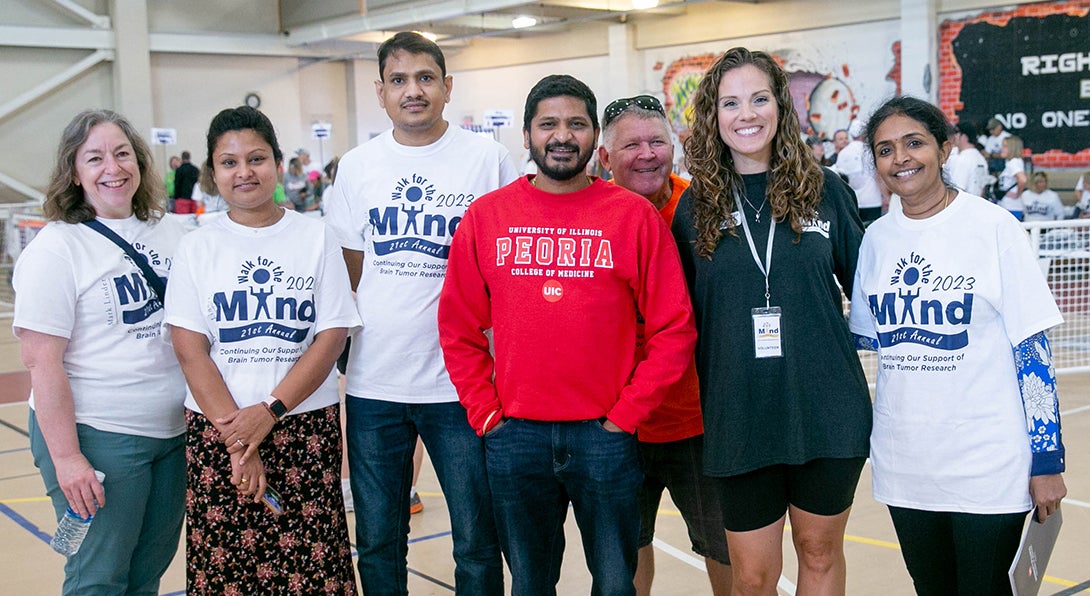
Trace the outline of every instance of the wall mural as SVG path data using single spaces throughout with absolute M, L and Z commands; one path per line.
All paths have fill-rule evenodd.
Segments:
M 954 123 L 966 118 L 979 126 L 992 117 L 998 117 L 1012 133 L 1022 136 L 1037 168 L 1085 168 L 1090 164 L 1090 0 L 1065 0 L 1021 5 L 1003 10 L 964 13 L 939 23 L 938 103 Z M 679 134 L 688 127 L 690 100 L 703 73 L 727 48 L 738 45 L 770 52 L 788 73 L 802 130 L 828 138 L 855 118 L 866 118 L 882 101 L 901 91 L 901 50 L 899 21 L 885 21 L 864 24 L 648 50 L 649 85 L 660 89 L 672 128 Z
M 861 106 L 855 87 L 859 87 L 859 80 L 852 76 L 853 66 L 845 61 L 832 67 L 812 59 L 812 55 L 795 49 L 770 50 L 773 57 L 788 74 L 792 95 L 802 130 L 808 134 L 831 139 L 837 130 L 846 129 L 852 120 L 862 116 Z M 676 59 L 665 66 L 660 62 L 654 65 L 654 70 L 662 70 L 662 90 L 667 116 L 675 132 L 680 133 L 688 127 L 691 117 L 691 101 L 701 77 L 720 55 L 715 53 L 704 53 Z M 892 65 L 884 74 L 884 78 L 900 89 L 900 43 L 896 42 L 889 46 L 888 57 Z
M 1006 129 L 1022 138 L 1035 166 L 1065 168 L 1090 166 L 1090 15 L 1090 0 L 1073 0 L 1022 5 L 1010 10 L 984 12 L 964 19 L 944 21 L 940 27 L 940 106 L 953 121 L 973 121 L 980 129 L 992 116 L 1004 123 Z

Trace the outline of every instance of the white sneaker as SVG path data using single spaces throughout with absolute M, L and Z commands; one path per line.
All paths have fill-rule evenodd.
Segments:
M 354 512 L 354 507 L 353 498 L 351 490 L 350 480 L 346 478 L 342 478 L 342 493 L 346 512 Z

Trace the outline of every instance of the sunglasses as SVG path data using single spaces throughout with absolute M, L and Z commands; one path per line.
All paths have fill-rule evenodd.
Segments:
M 654 111 L 665 116 L 664 108 L 658 99 L 649 95 L 639 95 L 633 97 L 617 99 L 608 105 L 604 111 L 603 122 L 603 126 L 607 126 L 627 110 L 631 106 L 635 105 L 639 108 L 650 111 Z

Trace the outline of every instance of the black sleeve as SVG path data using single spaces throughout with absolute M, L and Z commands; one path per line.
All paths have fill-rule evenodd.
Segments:
M 685 190 L 679 200 L 671 226 L 671 230 L 677 246 L 684 274 L 689 290 L 690 296 L 694 296 L 695 271 L 694 262 L 694 253 L 695 231 L 692 213 L 692 199 L 689 190 Z
M 827 170 L 822 170 L 825 175 L 822 202 L 824 208 L 829 210 L 834 227 L 829 238 L 833 244 L 834 272 L 847 297 L 852 297 L 852 288 L 858 257 L 858 253 L 863 234 L 863 225 L 856 207 L 857 201 L 851 188 L 838 176 Z

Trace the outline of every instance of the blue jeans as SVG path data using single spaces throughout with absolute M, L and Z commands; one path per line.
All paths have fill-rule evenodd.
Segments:
M 77 423 L 77 433 L 81 451 L 95 469 L 106 473 L 104 487 L 106 502 L 96 515 L 78 553 L 67 560 L 62 595 L 157 595 L 161 577 L 173 559 L 178 547 L 185 510 L 186 478 L 183 434 L 166 440 L 104 431 Z M 57 481 L 55 469 L 34 413 L 31 409 L 28 425 L 32 453 L 59 521 L 67 508 L 67 500 Z
M 355 510 L 358 565 L 363 592 L 366 596 L 407 595 L 407 542 L 409 530 L 409 495 L 412 477 L 412 458 L 418 435 L 423 441 L 445 496 L 451 521 L 456 594 L 478 596 L 503 595 L 503 568 L 486 474 L 482 439 L 475 434 L 460 403 L 406 404 L 347 396 L 346 401 L 346 430 L 351 484 Z
M 587 563 L 593 579 L 591 594 L 598 596 L 633 595 L 640 525 L 638 495 L 643 476 L 639 464 L 636 438 L 630 434 L 604 430 L 600 421 L 544 422 L 508 418 L 501 427 L 485 436 L 486 458 L 501 544 L 512 575 L 512 595 L 519 596 L 555 594 L 565 543 L 563 527 L 570 502 L 580 531 Z

